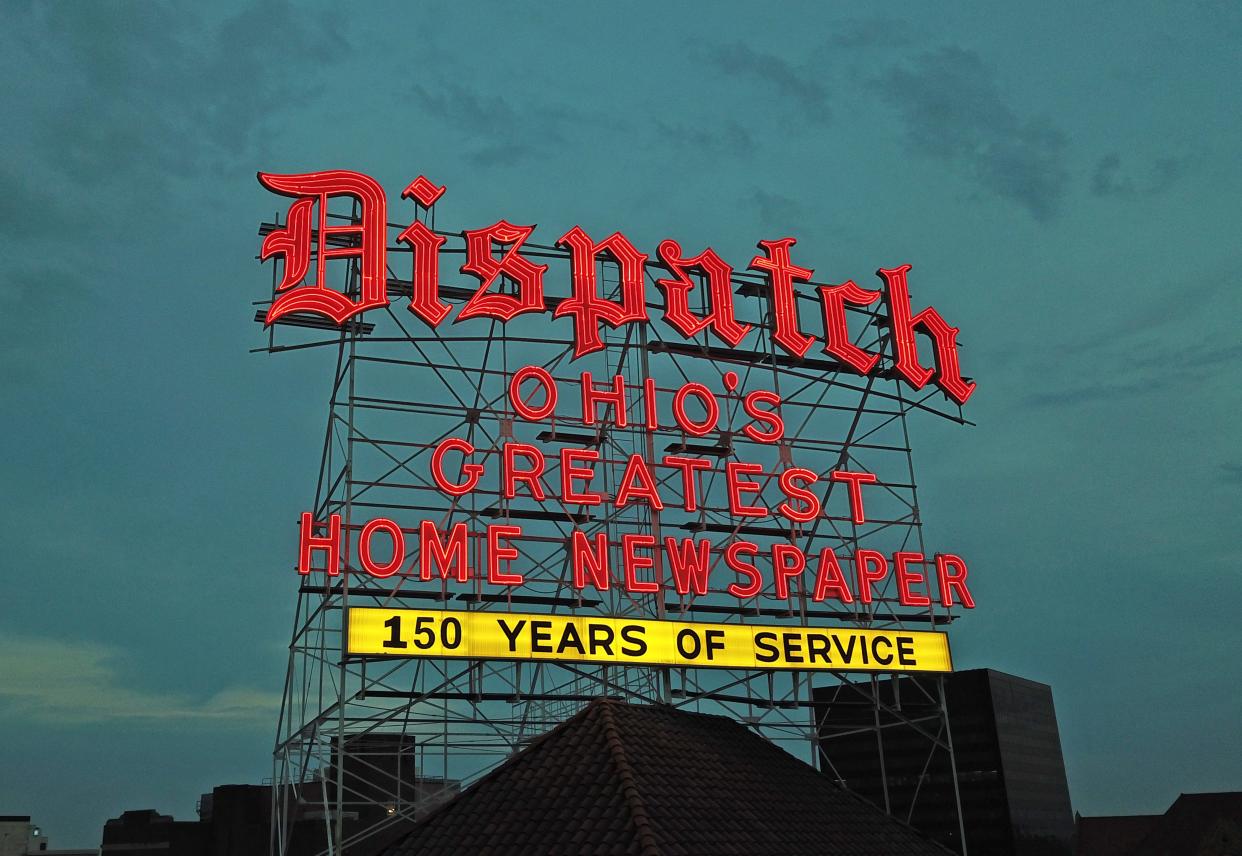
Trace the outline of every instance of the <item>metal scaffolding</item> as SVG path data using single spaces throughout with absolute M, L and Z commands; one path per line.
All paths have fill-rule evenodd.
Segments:
M 862 726 L 882 733 L 897 722 L 925 738 L 929 755 L 952 751 L 942 696 L 908 716 L 879 690 L 883 679 L 860 673 L 814 672 L 815 700 L 810 672 L 615 666 L 346 656 L 342 637 L 345 609 L 358 606 L 431 605 L 442 609 L 508 611 L 869 628 L 940 629 L 955 617 L 937 604 L 921 609 L 900 606 L 890 580 L 871 604 L 816 603 L 796 578 L 786 600 L 769 588 L 743 602 L 723 591 L 735 575 L 715 566 L 708 595 L 630 594 L 616 581 L 608 591 L 574 589 L 566 544 L 574 528 L 617 545 L 626 532 L 711 538 L 716 565 L 728 541 L 743 536 L 765 546 L 781 539 L 811 554 L 829 546 L 842 554 L 864 547 L 925 552 L 907 421 L 916 410 L 966 425 L 959 408 L 931 389 L 913 395 L 893 378 L 890 334 L 880 313 L 850 307 L 856 345 L 883 354 L 880 372 L 864 379 L 824 355 L 795 360 L 776 349 L 765 280 L 744 270 L 733 273 L 737 317 L 755 327 L 739 348 L 724 348 L 704 334 L 691 342 L 656 319 L 664 305 L 654 285 L 664 268 L 647 262 L 649 323 L 604 329 L 606 349 L 572 361 L 571 321 L 524 315 L 504 324 L 484 318 L 430 329 L 404 307 L 411 290 L 409 246 L 392 240 L 404 226 L 390 223 L 388 306 L 339 327 L 323 319 L 293 314 L 267 329 L 262 353 L 333 352 L 327 425 L 312 511 L 318 522 L 340 513 L 346 546 L 370 518 L 388 516 L 413 533 L 421 520 L 433 520 L 441 531 L 462 520 L 471 530 L 471 567 L 480 568 L 486 524 L 519 521 L 522 587 L 497 589 L 476 573 L 469 583 L 420 580 L 413 548 L 400 573 L 377 580 L 349 561 L 340 576 L 289 574 L 297 596 L 274 760 L 272 853 L 288 854 L 299 829 L 317 829 L 317 853 L 359 852 L 403 827 L 459 784 L 468 783 L 600 695 L 729 715 L 832 775 L 832 738 Z M 611 493 L 632 453 L 651 461 L 672 451 L 710 459 L 713 467 L 698 474 L 698 511 L 680 509 L 681 477 L 666 477 L 658 487 L 669 499 L 663 512 L 638 504 L 564 507 L 553 491 L 545 504 L 524 496 L 506 500 L 494 475 L 502 443 L 518 440 L 556 451 L 567 445 L 600 449 L 595 487 Z M 567 405 L 537 426 L 515 417 L 506 395 L 511 374 L 524 365 L 541 365 L 556 378 L 563 397 L 573 393 L 584 370 L 603 380 L 620 374 L 632 396 L 652 377 L 664 409 L 676 388 L 692 380 L 706 384 L 721 401 L 721 430 L 696 438 L 674 427 L 584 425 Z M 822 482 L 825 514 L 808 525 L 777 518 L 739 521 L 728 513 L 723 470 L 731 459 L 763 463 L 767 482 L 789 466 L 873 472 L 880 484 L 868 488 L 868 523 L 852 523 L 843 484 Z M 446 437 L 465 437 L 489 471 L 477 490 L 455 500 L 437 489 L 427 464 L 434 445 Z M 760 388 L 779 392 L 787 437 L 779 444 L 757 443 L 742 432 L 741 393 Z M 551 267 L 545 277 L 549 306 L 562 299 L 571 283 L 567 250 L 527 243 L 521 253 Z M 843 729 L 829 723 L 834 684 L 848 689 L 849 705 L 871 705 L 871 723 Z M 440 298 L 459 307 L 479 283 L 442 265 Z M 419 206 L 419 217 L 446 239 L 440 258 L 465 257 L 463 234 L 435 229 L 434 211 Z M 340 291 L 355 295 L 360 287 L 356 259 L 331 262 Z M 798 300 L 804 320 L 818 317 L 818 304 L 808 287 Z M 615 264 L 599 260 L 600 283 L 618 289 Z M 550 484 L 559 478 L 556 455 L 548 454 Z M 740 378 L 735 393 L 723 381 L 730 369 Z M 282 227 L 278 220 L 261 226 L 260 235 Z M 884 808 L 904 816 L 909 806 L 888 804 Z M 347 211 L 329 215 L 345 223 L 354 215 Z M 255 303 L 262 322 L 269 299 Z

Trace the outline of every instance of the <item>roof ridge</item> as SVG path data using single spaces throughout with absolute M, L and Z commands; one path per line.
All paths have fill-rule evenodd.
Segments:
M 659 856 L 660 851 L 655 839 L 650 820 L 634 777 L 633 770 L 625 754 L 623 744 L 614 718 L 611 701 L 603 701 L 598 706 L 608 748 L 622 784 L 622 793 L 634 822 L 643 856 Z

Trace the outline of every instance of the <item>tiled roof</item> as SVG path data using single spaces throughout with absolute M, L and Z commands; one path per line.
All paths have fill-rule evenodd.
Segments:
M 948 852 L 858 797 L 846 792 L 808 765 L 728 718 L 600 699 L 542 737 L 418 823 L 406 837 L 387 852 L 389 856 L 449 854 L 640 854 L 646 856 L 697 854 L 892 856 L 915 854 L 942 856 Z

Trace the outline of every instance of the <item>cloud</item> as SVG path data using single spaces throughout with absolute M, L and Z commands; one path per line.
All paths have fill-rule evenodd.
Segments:
M 465 155 L 468 160 L 479 165 L 509 166 L 534 157 L 547 149 L 547 143 L 564 143 L 574 128 L 588 127 L 604 128 L 613 122 L 606 116 L 591 117 L 583 111 L 571 107 L 540 104 L 516 105 L 504 97 L 480 93 L 457 82 L 442 82 L 429 87 L 414 83 L 409 90 L 417 106 L 427 115 L 463 133 L 469 140 Z
M 1242 487 L 1242 463 L 1232 462 L 1224 462 L 1219 465 L 1221 471 L 1219 477 L 1221 482 L 1231 485 Z
M 115 664 L 120 655 L 115 650 L 87 642 L 49 638 L 0 634 L 0 709 L 9 716 L 63 724 L 84 724 L 126 720 L 187 724 L 199 723 L 256 725 L 271 723 L 280 704 L 279 695 L 245 687 L 225 688 L 201 699 L 131 687 L 120 678 Z
M 710 154 L 742 157 L 752 155 L 757 148 L 755 138 L 746 127 L 733 120 L 703 122 L 699 124 L 671 124 L 657 119 L 655 126 L 660 142 L 688 149 L 697 154 Z
M 139 176 L 145 184 L 169 177 L 216 171 L 266 148 L 266 129 L 276 128 L 288 108 L 313 102 L 323 74 L 344 42 L 332 16 L 309 13 L 278 1 L 253 4 L 215 24 L 195 17 L 194 7 L 173 7 L 160 4 L 85 4 L 71 8 L 40 4 L 7 33 L 0 48 L 18 62 L 58 65 L 58 75 L 39 82 L 46 90 L 5 99 L 8 114 L 19 116 L 33 132 L 28 154 L 51 172 L 72 181 L 75 190 L 125 184 L 130 193 L 140 189 L 125 180 Z M 295 66 L 306 70 L 299 77 L 288 72 Z
M 809 74 L 797 69 L 781 57 L 761 52 L 739 42 L 732 45 L 715 48 L 707 56 L 708 61 L 727 74 L 761 82 L 783 97 L 795 103 L 803 112 L 804 119 L 825 125 L 831 118 L 828 88 Z
M 1020 116 L 1005 98 L 990 69 L 975 52 L 955 47 L 947 47 L 918 56 L 911 65 L 894 66 L 873 83 L 881 98 L 896 110 L 904 125 L 907 144 L 916 153 L 945 162 L 962 171 L 981 188 L 1022 206 L 1038 221 L 1048 221 L 1057 214 L 1067 183 L 1067 136 L 1048 119 Z
M 1186 158 L 1163 157 L 1155 159 L 1146 173 L 1137 178 L 1129 171 L 1124 170 L 1120 155 L 1115 152 L 1102 156 L 1097 163 L 1091 178 L 1091 190 L 1094 195 L 1102 197 L 1132 197 L 1138 195 L 1154 196 L 1166 192 L 1185 174 L 1187 162 Z

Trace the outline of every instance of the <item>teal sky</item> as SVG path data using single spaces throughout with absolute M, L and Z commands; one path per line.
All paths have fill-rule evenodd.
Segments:
M 270 271 L 258 266 L 256 224 L 287 205 L 258 186 L 254 173 L 349 168 L 376 176 L 394 196 L 420 172 L 450 188 L 438 215 L 457 226 L 538 222 L 547 241 L 577 223 L 593 234 L 619 229 L 648 251 L 667 236 L 745 264 L 759 238 L 798 237 L 795 259 L 823 281 L 867 284 L 875 268 L 910 262 L 916 304 L 934 303 L 962 332 L 964 370 L 979 381 L 966 429 L 928 417 L 911 425 L 928 541 L 967 556 L 979 608 L 952 629 L 958 667 L 991 666 L 1053 685 L 1075 808 L 1085 814 L 1159 812 L 1180 792 L 1242 788 L 1242 635 L 1235 612 L 1242 597 L 1242 340 L 1239 323 L 1242 14 L 1234 2 L 1087 4 L 788 4 L 291 5 L 10 4 L 0 39 L 0 248 L 0 403 L 5 441 L 0 467 L 0 813 L 32 813 L 58 847 L 97 844 L 104 819 L 143 806 L 191 818 L 196 797 L 214 784 L 267 778 L 293 604 L 294 519 L 313 495 L 325 410 L 330 355 L 250 356 L 262 339 L 250 303 L 269 288 Z

